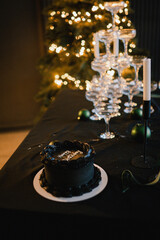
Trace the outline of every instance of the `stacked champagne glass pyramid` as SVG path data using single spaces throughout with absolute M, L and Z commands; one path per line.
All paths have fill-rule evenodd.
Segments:
M 124 103 L 125 107 L 124 112 L 129 113 L 132 111 L 135 104 L 132 100 L 134 95 L 138 94 L 140 90 L 140 82 L 138 79 L 138 72 L 140 67 L 142 66 L 144 57 L 131 57 L 128 53 L 128 42 L 136 36 L 136 29 L 118 29 L 115 24 L 115 16 L 119 11 L 125 7 L 125 2 L 121 1 L 115 1 L 111 2 L 104 2 L 104 9 L 111 12 L 112 18 L 112 29 L 104 29 L 94 33 L 94 58 L 91 64 L 91 68 L 99 74 L 99 77 L 94 76 L 91 82 L 88 82 L 86 89 L 86 99 L 92 102 L 94 107 L 92 111 L 93 115 L 91 116 L 91 120 L 97 120 L 104 119 L 106 126 L 106 131 L 100 135 L 100 138 L 105 139 L 111 139 L 115 137 L 115 134 L 109 130 L 109 122 L 111 118 L 115 117 L 120 116 L 120 104 L 121 102 L 120 97 L 124 94 L 128 96 L 128 102 Z M 135 69 L 135 79 L 124 79 L 122 74 L 123 70 L 131 66 Z M 124 51 L 123 55 L 119 55 L 119 40 L 123 41 L 124 47 Z M 105 52 L 100 54 L 100 44 L 104 45 Z M 113 41 L 113 52 L 110 51 L 110 46 Z

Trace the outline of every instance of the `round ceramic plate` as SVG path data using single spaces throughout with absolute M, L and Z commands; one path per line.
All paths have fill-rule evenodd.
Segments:
M 42 168 L 35 176 L 33 181 L 33 185 L 37 193 L 46 198 L 53 201 L 62 202 L 76 202 L 81 201 L 92 198 L 93 197 L 97 195 L 101 192 L 103 191 L 103 190 L 106 186 L 108 182 L 108 177 L 105 171 L 99 166 L 95 164 L 93 165 L 98 168 L 100 168 L 99 169 L 101 173 L 101 182 L 100 180 L 99 185 L 90 192 L 84 194 L 80 196 L 68 197 L 57 197 L 48 192 L 43 188 L 40 185 L 39 179 L 41 174 L 43 170 Z

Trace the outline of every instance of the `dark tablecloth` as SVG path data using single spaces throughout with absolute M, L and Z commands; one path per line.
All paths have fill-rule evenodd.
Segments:
M 156 231 L 156 225 L 160 212 L 160 186 L 157 184 L 151 187 L 134 187 L 124 194 L 122 192 L 121 174 L 124 169 L 130 169 L 136 177 L 142 180 L 158 172 L 159 168 L 149 170 L 136 168 L 131 165 L 131 160 L 134 156 L 143 154 L 143 144 L 135 141 L 131 136 L 130 132 L 132 127 L 137 121 L 131 119 L 129 115 L 123 113 L 120 117 L 111 119 L 110 127 L 116 134 L 116 138 L 109 140 L 103 140 L 95 141 L 100 133 L 104 131 L 105 127 L 104 121 L 78 121 L 77 118 L 78 111 L 83 108 L 92 109 L 92 103 L 86 100 L 83 91 L 65 89 L 59 92 L 55 100 L 38 124 L 34 127 L 9 160 L 5 165 L 0 172 L 0 207 L 2 219 L 4 223 L 4 237 L 8 234 L 18 234 L 20 225 L 24 232 L 23 239 L 27 236 L 46 236 L 41 239 L 47 239 L 47 233 L 52 232 L 58 234 L 68 234 L 73 237 L 76 230 L 82 234 L 84 229 L 88 229 L 91 233 L 104 233 L 113 237 L 128 235 L 131 231 L 133 236 L 136 229 L 142 229 L 143 222 L 145 227 L 143 232 Z M 39 195 L 33 188 L 33 179 L 35 175 L 43 166 L 41 162 L 39 153 L 44 146 L 52 140 L 67 140 L 73 140 L 75 139 L 87 142 L 93 145 L 96 151 L 95 163 L 102 167 L 108 173 L 109 181 L 107 187 L 98 195 L 90 199 L 81 202 L 69 203 L 61 203 L 48 200 Z M 152 136 L 148 143 L 147 154 L 152 155 L 158 160 L 160 157 L 160 135 L 158 99 L 153 99 L 153 104 L 155 111 L 150 120 L 150 127 L 152 131 Z M 136 97 L 135 99 L 139 104 L 142 103 L 142 97 Z

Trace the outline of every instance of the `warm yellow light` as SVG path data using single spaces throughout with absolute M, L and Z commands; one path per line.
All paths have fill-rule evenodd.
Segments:
M 56 53 L 60 53 L 62 49 L 62 46 L 60 46 L 56 48 Z
M 82 90 L 84 89 L 83 86 L 79 86 L 79 89 Z
M 69 83 L 66 81 L 64 81 L 63 84 L 66 85 Z
M 50 30 L 54 30 L 54 26 L 50 26 Z
M 75 20 L 75 22 L 80 22 L 81 20 L 80 16 L 79 18 L 78 16 Z
M 55 51 L 55 50 L 57 47 L 57 45 L 53 43 L 52 45 L 51 43 L 51 47 L 50 45 L 49 49 L 51 52 Z
M 63 81 L 61 80 L 54 80 L 54 83 L 59 87 L 61 87 L 63 83 Z
M 57 13 L 54 11 L 53 11 L 49 14 L 52 16 L 53 16 Z
M 72 21 L 72 20 L 69 20 L 68 22 L 71 26 L 73 22 Z
M 127 16 L 128 14 L 128 8 L 125 8 L 124 11 Z
M 74 11 L 71 13 L 76 17 L 77 17 L 77 13 Z
M 133 43 L 131 43 L 130 46 L 132 48 L 136 48 L 136 45 Z
M 99 4 L 99 8 L 103 10 L 104 10 L 104 6 L 101 4 Z
M 93 12 L 98 10 L 98 6 L 93 6 L 91 10 L 93 11 Z
M 85 47 L 81 47 L 79 54 L 81 57 L 84 53 L 85 49 Z
M 86 15 L 89 17 L 92 15 L 88 12 L 86 12 Z
M 62 18 L 66 18 L 67 16 L 66 12 L 63 11 L 61 15 Z
M 102 15 L 99 14 L 98 16 L 96 13 L 95 18 L 98 19 L 102 19 Z
M 55 79 L 59 79 L 59 75 L 57 73 L 55 76 Z
M 118 19 L 117 19 L 114 21 L 118 24 L 120 24 L 121 21 Z
M 85 40 L 82 40 L 81 42 L 81 46 L 84 46 L 85 44 Z
M 112 23 L 109 23 L 107 26 L 108 29 L 112 27 Z
M 82 38 L 82 35 L 79 35 L 74 37 L 76 38 L 74 39 L 78 40 Z

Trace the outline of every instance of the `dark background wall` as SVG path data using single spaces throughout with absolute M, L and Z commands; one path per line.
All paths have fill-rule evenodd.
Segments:
M 18 0 L 16 1 L 8 0 L 1 2 L 0 13 L 0 128 L 7 128 L 28 126 L 32 125 L 34 119 L 38 113 L 39 109 L 39 105 L 35 102 L 34 98 L 39 88 L 40 76 L 36 68 L 37 62 L 43 52 L 42 45 L 42 39 L 40 27 L 40 15 L 39 2 L 34 0 Z
M 160 1 L 158 0 L 130 0 L 131 6 L 132 10 L 133 9 L 134 13 L 132 17 L 133 22 L 137 31 L 137 46 L 143 49 L 148 50 L 150 57 L 152 61 L 152 80 L 156 81 L 160 81 Z

